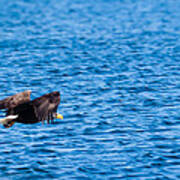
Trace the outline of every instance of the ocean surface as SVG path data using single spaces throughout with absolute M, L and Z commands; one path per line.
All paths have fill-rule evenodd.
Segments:
M 180 179 L 180 0 L 91 0 L 86 1 L 80 0 L 41 0 L 37 1 L 31 0 L 0 0 L 0 99 L 28 89 L 32 90 L 32 99 L 52 91 L 61 91 L 61 103 L 57 111 L 65 116 L 63 120 L 56 120 L 55 124 L 48 125 L 39 123 L 31 125 L 15 124 L 12 128 L 6 129 L 0 125 L 0 180 L 40 180 L 44 179 L 71 180 L 171 180 Z

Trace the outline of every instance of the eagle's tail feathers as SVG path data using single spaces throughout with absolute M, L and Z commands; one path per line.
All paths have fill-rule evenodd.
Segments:
M 4 118 L 0 119 L 0 124 L 3 124 L 4 126 L 4 127 L 8 128 L 12 126 L 15 122 L 15 119 L 18 118 L 18 115 L 10 115 Z

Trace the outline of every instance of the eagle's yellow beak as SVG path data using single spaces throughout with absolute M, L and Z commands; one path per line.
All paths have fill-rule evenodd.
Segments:
M 63 121 L 63 115 L 62 115 L 58 113 L 57 112 L 56 118 L 58 119 L 62 119 Z

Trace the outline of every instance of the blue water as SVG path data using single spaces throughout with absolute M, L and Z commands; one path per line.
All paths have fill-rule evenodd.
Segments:
M 80 0 L 43 0 L 39 1 L 27 0 L 0 0 L 0 98 L 29 89 L 32 89 L 32 99 L 46 93 L 56 90 L 61 91 L 61 103 L 57 111 L 64 115 L 64 120 L 57 120 L 55 124 L 44 125 L 40 123 L 31 125 L 16 124 L 10 129 L 0 128 L 0 179 L 5 180 L 28 179 L 93 180 L 116 180 L 120 179 L 145 180 L 169 180 L 180 179 L 180 35 L 180 0 L 174 0 L 90 0 L 86 1 Z

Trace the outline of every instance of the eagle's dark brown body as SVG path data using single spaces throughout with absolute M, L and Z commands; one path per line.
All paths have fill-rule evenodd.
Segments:
M 6 116 L 17 115 L 18 117 L 12 121 L 9 122 L 11 123 L 4 124 L 5 127 L 10 127 L 12 123 L 12 122 L 16 122 L 28 124 L 36 123 L 42 121 L 42 122 L 47 121 L 48 123 L 53 122 L 53 118 L 54 120 L 56 113 L 57 115 L 57 109 L 60 102 L 60 93 L 57 91 L 46 94 L 40 97 L 33 100 L 30 100 L 30 91 L 25 91 L 12 96 L 0 101 L 0 109 L 7 109 L 7 113 Z

